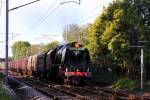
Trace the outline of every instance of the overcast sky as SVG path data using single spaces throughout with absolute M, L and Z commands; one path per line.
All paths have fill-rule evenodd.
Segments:
M 9 34 L 9 56 L 11 56 L 11 45 L 15 42 L 21 40 L 27 41 L 31 43 L 31 44 L 48 43 L 54 40 L 63 41 L 62 36 L 61 36 L 63 32 L 64 27 L 65 27 L 70 24 L 77 24 L 80 26 L 84 24 L 93 22 L 97 15 L 99 15 L 102 11 L 103 6 L 107 6 L 113 0 L 81 0 L 81 4 L 79 5 L 75 3 L 70 3 L 60 4 L 60 3 L 65 1 L 66 2 L 71 0 L 40 0 L 40 1 L 18 9 L 10 11 L 9 14 Z M 2 6 L 0 4 L 0 58 L 5 56 L 5 28 L 5 0 L 2 0 L 2 4 L 1 1 L 0 2 Z M 10 1 L 9 6 L 10 9 L 21 5 L 30 2 L 35 1 L 33 0 L 8 0 Z M 51 36 L 53 35 L 61 35 L 59 36 Z M 78 0 L 74 0 L 74 1 L 79 2 Z

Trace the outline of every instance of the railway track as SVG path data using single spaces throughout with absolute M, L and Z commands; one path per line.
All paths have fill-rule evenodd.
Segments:
M 98 93 L 99 91 L 99 94 L 102 100 L 108 98 L 106 99 L 113 100 L 150 100 L 150 98 L 145 96 L 141 96 L 134 94 L 133 94 L 126 92 L 117 90 L 119 91 L 117 91 L 113 89 L 109 88 L 99 87 L 95 86 L 91 87 L 93 86 L 86 86 L 85 89 L 90 90 L 96 90 L 94 92 L 98 91 L 96 92 Z
M 34 79 L 32 78 L 22 77 L 20 78 L 16 78 L 18 79 L 42 92 L 47 95 L 51 98 L 57 100 L 138 100 L 147 100 L 148 98 L 140 96 L 134 95 L 133 95 L 119 91 L 115 91 L 109 88 L 105 88 L 94 86 L 77 87 L 72 86 L 68 86 L 55 84 L 42 82 Z
M 23 78 L 19 78 L 19 80 L 24 82 L 29 85 L 39 90 L 44 93 L 45 93 L 51 97 L 49 98 L 57 99 L 66 100 L 64 99 L 69 100 L 78 100 L 76 99 L 81 100 L 98 100 L 100 99 L 102 95 L 99 95 L 99 90 L 93 90 L 87 89 L 84 87 L 76 87 L 72 86 L 58 85 L 50 83 L 48 84 L 40 81 L 34 80 L 36 79 L 21 77 Z M 103 100 L 104 98 L 108 100 L 109 99 L 111 98 L 107 95 L 108 96 L 104 95 L 103 96 Z M 39 87 L 41 88 L 38 88 Z
M 67 88 L 66 89 L 64 85 L 58 85 L 50 83 L 48 84 L 31 78 L 21 77 L 23 78 L 16 78 L 21 81 L 22 81 L 27 84 L 42 92 L 47 95 L 51 97 L 50 98 L 57 100 L 88 100 L 90 99 L 86 96 L 81 94 L 76 90 L 74 88 L 74 91 L 71 91 L 71 88 L 69 91 L 69 87 Z
M 69 90 L 70 91 L 76 92 L 88 98 L 88 100 L 92 100 L 90 99 L 95 100 L 116 100 L 114 99 L 121 100 L 127 100 L 129 95 L 127 94 L 122 94 L 120 93 L 116 94 L 116 92 L 112 91 L 110 93 L 110 90 L 105 91 L 107 90 L 101 87 L 97 87 L 89 86 L 88 87 L 86 86 L 84 87 L 71 87 L 73 88 L 66 87 L 62 87 Z
M 76 99 L 76 95 L 68 92 L 63 91 L 59 89 L 58 89 L 56 85 L 55 86 L 52 84 L 47 84 L 30 78 L 21 77 L 23 78 L 16 78 L 19 79 L 21 81 L 22 81 L 27 84 L 36 89 L 47 95 L 52 99 L 57 100 L 63 100 L 61 99 L 66 100 L 72 100 Z

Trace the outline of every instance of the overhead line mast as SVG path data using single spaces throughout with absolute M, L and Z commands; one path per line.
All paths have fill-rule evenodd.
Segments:
M 6 68 L 5 73 L 6 75 L 5 80 L 5 84 L 8 85 L 8 38 L 9 34 L 8 36 L 9 30 L 9 0 L 6 0 L 6 45 L 5 49 L 6 47 L 5 54 L 6 52 L 5 57 L 5 66 Z
M 8 83 L 8 44 L 9 30 L 9 11 L 15 10 L 19 8 L 23 7 L 36 2 L 41 0 L 36 0 L 25 4 L 17 7 L 15 7 L 11 9 L 9 9 L 9 0 L 6 0 L 6 45 L 5 49 L 6 47 L 5 54 L 6 52 L 5 57 L 5 69 L 6 67 L 5 74 L 6 74 L 5 81 L 6 86 Z

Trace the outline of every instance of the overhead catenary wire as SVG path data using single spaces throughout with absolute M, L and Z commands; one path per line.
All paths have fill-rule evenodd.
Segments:
M 43 16 L 42 16 L 38 19 L 41 20 L 36 23 L 36 24 L 40 24 L 39 23 L 50 11 L 53 7 L 55 4 L 56 6 L 56 4 L 58 0 L 54 0 L 56 1 L 52 3 L 49 7 L 44 13 Z
M 63 4 L 65 3 L 69 3 L 69 2 L 65 2 L 65 0 L 62 0 L 61 3 L 60 3 L 53 9 L 44 17 L 43 18 L 43 19 L 39 21 L 39 24 L 35 24 L 37 25 L 32 29 L 34 29 L 39 26 L 51 15 Z M 81 0 L 78 1 L 80 2 L 76 2 L 79 4 L 80 4 Z M 72 1 L 70 2 L 75 2 L 76 1 Z
M 30 2 L 16 7 L 9 9 L 9 11 L 15 10 L 19 8 L 21 8 L 25 6 L 29 5 L 36 2 L 37 2 L 41 0 L 37 0 Z
M 0 15 L 1 17 L 2 7 L 2 0 L 0 0 Z
M 45 16 L 43 18 L 42 17 L 40 21 L 38 21 L 38 23 L 35 25 L 35 27 L 31 29 L 34 29 L 41 25 L 45 20 L 47 20 L 47 19 L 50 15 L 52 15 L 61 5 L 60 3 L 55 8 L 53 8 L 55 4 L 56 5 L 56 2 L 57 0 L 52 4 L 52 6 L 49 7 L 49 9 L 45 12 Z M 61 1 L 64 2 L 65 0 Z M 52 8 L 53 8 L 53 9 Z M 51 9 L 52 9 L 52 10 Z M 50 11 L 51 10 L 51 11 Z
M 101 14 L 99 13 L 95 13 L 97 14 L 94 14 L 90 16 L 86 17 L 87 18 L 83 20 L 78 22 L 78 24 L 83 24 L 87 21 L 88 21 L 93 18 Z
M 53 9 L 50 13 L 41 20 L 37 26 L 41 25 L 49 16 L 57 10 L 60 6 L 59 4 L 57 7 Z
M 56 41 L 58 40 L 51 38 L 53 37 L 37 37 L 34 39 L 38 40 L 36 39 L 44 39 Z
M 76 20 L 77 23 L 82 22 L 91 18 L 98 15 L 99 14 L 101 13 L 99 12 L 95 14 L 96 13 L 93 14 L 94 11 L 97 11 L 95 10 L 101 6 L 99 5 L 95 7 L 95 8 L 91 10 L 87 13 Z M 91 14 L 92 14 L 92 15 L 91 16 Z
M 88 21 L 93 18 L 101 14 L 99 13 L 101 12 L 99 8 L 99 12 L 95 13 L 92 12 L 98 11 L 96 9 L 101 7 L 104 7 L 104 5 L 102 6 L 100 4 L 97 6 L 93 9 L 92 9 L 84 15 L 80 17 L 75 21 L 73 21 L 78 23 L 76 24 L 83 24 L 83 23 Z M 92 15 L 91 16 L 91 14 L 92 14 Z
M 22 34 L 16 33 L 10 33 L 13 35 L 8 38 L 10 41 L 10 39 L 13 40 L 13 38 L 19 35 L 23 35 Z M 1 44 L 5 43 L 6 41 L 5 40 L 1 40 L 0 43 Z M 0 33 L 0 34 L 4 34 L 5 35 L 4 33 Z
M 73 1 L 65 1 L 64 3 L 64 1 L 59 4 L 71 3 L 72 2 L 80 5 L 80 1 L 82 0 L 79 0 L 79 2 Z
M 0 41 L 0 44 L 5 43 L 5 41 Z
M 6 33 L 0 33 L 0 35 L 4 35 Z
M 57 36 L 58 37 L 58 36 L 62 36 L 61 34 L 57 34 L 57 35 L 48 35 L 48 34 L 43 34 L 41 36 L 37 37 L 35 39 L 48 39 L 49 40 L 50 39 L 50 40 L 58 41 L 56 39 L 54 39 L 52 37 Z M 53 36 L 51 37 L 51 36 Z

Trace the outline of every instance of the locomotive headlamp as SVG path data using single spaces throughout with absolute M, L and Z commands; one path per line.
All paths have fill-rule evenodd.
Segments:
M 68 72 L 68 68 L 66 68 L 66 72 Z
M 89 72 L 89 66 L 87 69 L 87 72 Z
M 63 67 L 59 66 L 59 70 L 60 69 Z
M 78 72 L 79 72 L 79 69 L 75 70 Z

